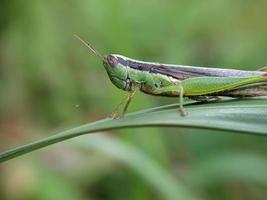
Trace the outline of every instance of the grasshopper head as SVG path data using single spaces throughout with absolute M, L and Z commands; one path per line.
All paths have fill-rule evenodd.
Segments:
M 120 89 L 124 90 L 128 90 L 129 87 L 127 83 L 127 66 L 121 61 L 123 61 L 121 57 L 118 55 L 111 54 L 104 57 L 103 64 L 111 81 L 114 85 Z
M 102 60 L 105 68 L 111 81 L 114 85 L 120 89 L 125 90 L 129 90 L 131 89 L 130 85 L 127 81 L 127 67 L 125 64 L 126 61 L 123 58 L 123 56 L 110 54 L 111 55 L 104 56 L 97 51 L 93 46 L 76 35 L 74 35 L 77 39 L 81 41 L 89 50 L 91 52 L 101 60 Z

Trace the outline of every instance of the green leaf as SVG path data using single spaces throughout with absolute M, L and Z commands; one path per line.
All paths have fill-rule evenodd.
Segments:
M 41 140 L 4 152 L 0 154 L 0 162 L 2 162 L 52 144 L 60 142 L 80 135 L 106 130 L 130 127 L 164 126 L 186 127 L 225 130 L 254 134 L 258 134 L 267 135 L 267 98 L 256 98 L 258 99 L 228 100 L 204 104 L 189 103 L 185 107 L 189 114 L 185 117 L 181 117 L 178 111 L 178 105 L 176 104 L 154 108 L 135 113 L 130 114 L 123 118 L 115 120 L 109 119 L 105 119 L 90 123 L 71 129 L 62 132 Z

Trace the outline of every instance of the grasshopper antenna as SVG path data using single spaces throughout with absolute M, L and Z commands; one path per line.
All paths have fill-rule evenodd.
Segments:
M 74 36 L 84 44 L 93 54 L 97 56 L 100 60 L 105 61 L 105 57 L 96 50 L 92 45 L 85 41 L 77 35 L 75 33 Z

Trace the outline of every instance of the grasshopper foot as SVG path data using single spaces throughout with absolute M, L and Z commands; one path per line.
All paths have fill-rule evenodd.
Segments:
M 188 114 L 184 108 L 180 108 L 179 111 L 180 111 L 180 115 L 183 117 L 184 117 Z
M 107 117 L 114 119 L 119 119 L 123 117 L 123 114 L 121 114 L 118 112 L 114 112 L 112 113 Z

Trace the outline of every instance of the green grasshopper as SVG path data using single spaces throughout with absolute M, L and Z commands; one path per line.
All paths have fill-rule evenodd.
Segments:
M 136 91 L 140 90 L 145 93 L 151 95 L 173 97 L 179 97 L 179 107 L 180 113 L 183 117 L 187 114 L 183 106 L 183 98 L 186 97 L 201 102 L 206 102 L 212 100 L 217 99 L 221 96 L 236 98 L 262 96 L 267 96 L 267 90 L 265 86 L 267 85 L 267 66 L 257 71 L 247 71 L 231 69 L 227 69 L 211 68 L 188 66 L 139 61 L 121 55 L 111 54 L 104 56 L 99 53 L 93 46 L 83 40 L 79 37 L 75 35 L 86 47 L 102 61 L 104 66 L 111 81 L 118 88 L 128 92 L 127 96 L 116 108 L 112 114 L 111 118 L 118 118 L 124 115 Z M 119 112 L 121 106 L 125 105 L 121 113 Z

